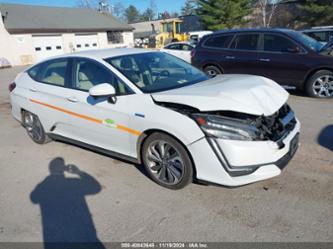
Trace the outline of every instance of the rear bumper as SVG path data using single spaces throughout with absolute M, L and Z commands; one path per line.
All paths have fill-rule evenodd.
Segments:
M 298 138 L 301 124 L 297 121 L 296 127 L 283 139 L 284 148 L 279 147 L 277 143 L 270 141 L 252 142 L 254 141 L 238 141 L 214 139 L 204 138 L 188 146 L 196 167 L 196 171 L 198 180 L 214 183 L 227 186 L 239 186 L 267 179 L 279 175 L 293 157 L 298 147 Z

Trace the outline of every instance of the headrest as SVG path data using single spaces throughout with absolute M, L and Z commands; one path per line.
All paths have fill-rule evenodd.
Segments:
M 88 81 L 89 79 L 85 73 L 81 72 L 80 71 L 78 75 L 79 81 Z
M 129 58 L 124 58 L 121 60 L 121 64 L 120 66 L 124 69 L 133 69 L 133 64 L 131 59 Z

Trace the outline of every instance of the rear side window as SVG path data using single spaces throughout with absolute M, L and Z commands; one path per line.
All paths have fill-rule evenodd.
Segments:
M 46 62 L 41 65 L 41 68 L 36 76 L 37 81 L 50 84 L 61 86 L 65 86 L 66 73 L 67 71 L 68 60 L 61 59 L 59 60 L 54 60 Z
M 167 48 L 167 49 L 176 50 L 180 50 L 180 45 L 178 44 L 171 44 L 173 45 L 169 45 Z
M 333 41 L 333 32 L 332 30 L 329 34 L 329 39 L 328 40 L 329 42 Z
M 221 35 L 219 36 L 215 36 L 208 38 L 204 44 L 204 46 L 218 48 L 227 48 L 233 36 L 231 35 Z
M 39 65 L 37 65 L 29 69 L 27 72 L 30 77 L 35 80 L 38 80 L 37 77 L 39 71 L 41 67 L 40 63 Z
M 185 44 L 183 44 L 181 50 L 188 51 L 190 51 L 194 48 L 192 46 Z
M 243 34 L 241 35 L 237 35 L 233 41 L 230 47 L 233 49 L 244 50 L 257 50 L 259 35 L 257 34 Z
M 318 41 L 322 42 L 326 42 L 328 41 L 327 36 L 328 32 L 321 31 L 323 32 L 310 32 L 306 34 Z

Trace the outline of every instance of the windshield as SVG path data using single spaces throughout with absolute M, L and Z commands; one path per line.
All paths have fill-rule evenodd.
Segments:
M 150 93 L 164 91 L 194 84 L 209 79 L 204 73 L 187 63 L 171 55 L 160 52 L 149 52 L 147 53 L 134 54 L 108 58 L 104 60 L 117 69 L 133 83 L 145 93 Z
M 294 31 L 289 31 L 290 34 L 297 40 L 308 47 L 309 48 L 316 52 L 320 52 L 321 50 L 324 46 L 323 44 L 312 38 L 311 37 L 300 32 Z

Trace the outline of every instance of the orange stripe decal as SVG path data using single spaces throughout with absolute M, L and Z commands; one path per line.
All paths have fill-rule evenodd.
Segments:
M 91 117 L 77 113 L 71 111 L 58 107 L 42 102 L 32 99 L 30 99 L 31 102 L 42 105 L 43 106 L 56 110 L 70 115 L 83 119 L 99 124 L 103 124 L 103 120 Z M 119 130 L 127 132 L 134 135 L 139 136 L 142 134 L 141 132 L 127 127 L 122 125 L 117 124 L 115 127 L 116 128 Z
M 117 126 L 116 128 L 123 131 L 127 132 L 134 135 L 139 136 L 141 135 L 141 132 L 132 129 L 121 125 L 117 125 Z

